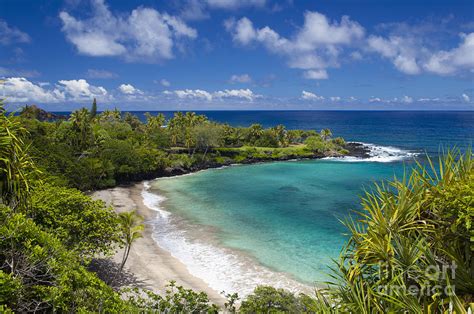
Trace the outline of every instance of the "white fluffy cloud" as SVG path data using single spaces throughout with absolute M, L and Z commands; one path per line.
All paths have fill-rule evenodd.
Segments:
M 88 101 L 94 98 L 97 98 L 105 100 L 111 98 L 106 89 L 100 86 L 90 85 L 85 79 L 73 80 L 60 80 L 56 85 L 49 87 L 50 83 L 40 83 L 36 84 L 22 77 L 12 77 L 6 79 L 2 88 L 9 103 L 29 103 L 33 102 L 44 103 L 53 103 L 75 101 L 79 102 Z
M 462 96 L 463 101 L 468 102 L 470 102 L 470 98 L 467 94 L 463 93 Z
M 2 86 L 3 92 L 7 102 L 16 103 L 37 102 L 46 103 L 57 102 L 65 99 L 65 94 L 58 89 L 50 90 L 45 89 L 41 86 L 31 82 L 25 78 L 19 77 L 12 77 L 6 79 Z
M 337 96 L 334 96 L 330 97 L 330 100 L 334 102 L 337 102 L 341 100 L 341 97 Z
M 368 39 L 368 44 L 370 49 L 381 54 L 384 57 L 390 59 L 396 68 L 403 73 L 412 75 L 421 73 L 417 58 L 419 48 L 410 39 L 397 36 L 393 36 L 386 38 L 379 36 L 370 36 Z
M 426 70 L 440 75 L 453 74 L 465 70 L 474 71 L 474 32 L 469 34 L 462 34 L 462 38 L 463 40 L 458 47 L 447 51 L 438 51 L 429 58 L 425 65 Z
M 0 44 L 5 45 L 13 44 L 18 43 L 27 43 L 31 40 L 29 35 L 25 33 L 14 27 L 10 27 L 5 21 L 0 19 Z
M 234 89 L 230 90 L 226 89 L 224 91 L 220 91 L 214 92 L 213 96 L 217 98 L 237 98 L 244 99 L 249 101 L 253 101 L 256 97 L 257 98 L 261 96 L 254 94 L 252 90 L 248 89 Z
M 230 98 L 248 100 L 246 101 L 251 101 L 262 96 L 255 94 L 252 90 L 248 89 L 234 89 L 230 90 L 226 89 L 213 92 L 209 92 L 205 90 L 197 89 L 186 89 L 184 90 L 164 91 L 163 94 L 168 95 L 175 95 L 179 98 L 184 99 L 194 99 L 211 101 L 217 99 Z
M 68 97 L 68 100 L 81 101 L 89 100 L 93 98 L 102 98 L 108 95 L 107 90 L 103 87 L 90 85 L 87 81 L 83 79 L 77 80 L 60 80 L 58 83 L 60 84 L 60 88 L 64 90 L 64 91 Z
M 196 89 L 195 90 L 187 89 L 185 90 L 176 90 L 173 92 L 166 91 L 163 93 L 168 94 L 169 94 L 173 93 L 180 98 L 199 99 L 204 99 L 209 101 L 212 100 L 212 94 L 204 90 Z
M 134 87 L 133 85 L 129 84 L 121 84 L 119 87 L 120 92 L 123 94 L 130 95 L 138 94 L 142 94 L 144 93 L 140 90 Z
M 306 100 L 324 100 L 324 97 L 322 96 L 317 95 L 314 93 L 303 90 L 301 95 L 301 99 Z
M 427 39 L 428 35 L 420 34 L 417 37 L 411 34 L 416 32 L 408 29 L 405 34 L 399 33 L 395 33 L 386 37 L 373 35 L 369 37 L 367 41 L 369 50 L 379 53 L 383 57 L 391 61 L 396 69 L 406 74 L 413 75 L 419 74 L 423 72 L 428 72 L 440 75 L 450 75 L 465 72 L 474 72 L 474 33 L 466 34 L 461 34 L 462 42 L 456 47 L 450 50 L 436 50 Z
M 235 83 L 249 83 L 253 80 L 252 79 L 249 74 L 242 74 L 240 75 L 232 75 L 230 79 L 230 82 Z
M 197 31 L 189 26 L 179 18 L 150 8 L 140 7 L 133 10 L 129 15 L 117 16 L 112 14 L 103 0 L 93 0 L 92 5 L 93 10 L 91 18 L 85 19 L 77 19 L 65 11 L 60 12 L 59 16 L 63 24 L 62 29 L 69 41 L 75 46 L 79 53 L 91 56 L 120 56 L 129 61 L 139 61 L 156 62 L 173 58 L 173 49 L 176 41 L 186 38 L 194 40 L 197 36 Z
M 241 18 L 240 20 L 230 19 L 225 21 L 224 25 L 227 31 L 231 33 L 234 42 L 244 46 L 256 43 L 262 45 L 268 50 L 273 53 L 286 56 L 289 67 L 307 70 L 304 76 L 311 79 L 323 79 L 327 78 L 326 68 L 339 66 L 338 58 L 341 53 L 344 46 L 349 46 L 358 40 L 364 37 L 365 32 L 363 27 L 346 16 L 342 17 L 340 22 L 328 20 L 326 16 L 317 12 L 306 11 L 304 18 L 304 24 L 292 38 L 285 38 L 269 27 L 255 28 L 251 20 L 246 17 Z

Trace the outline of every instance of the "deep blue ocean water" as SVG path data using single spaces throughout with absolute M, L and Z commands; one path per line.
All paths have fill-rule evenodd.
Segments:
M 260 123 L 266 127 L 282 124 L 291 129 L 315 129 L 330 128 L 335 136 L 341 136 L 348 140 L 364 142 L 376 145 L 379 157 L 368 161 L 340 160 L 323 160 L 280 162 L 232 167 L 204 171 L 191 175 L 156 180 L 152 184 L 151 192 L 167 197 L 161 204 L 162 208 L 181 222 L 173 227 L 173 219 L 156 218 L 156 236 L 159 243 L 184 262 L 195 275 L 201 277 L 217 290 L 238 291 L 245 294 L 259 282 L 285 287 L 293 287 L 288 278 L 307 284 L 328 279 L 327 274 L 333 258 L 337 258 L 346 240 L 345 229 L 339 220 L 349 215 L 352 209 L 359 209 L 359 198 L 374 182 L 400 176 L 413 165 L 417 154 L 436 155 L 440 149 L 454 146 L 464 149 L 472 144 L 474 137 L 474 112 L 404 112 L 280 111 L 212 111 L 203 113 L 213 120 L 237 126 L 247 126 L 253 123 Z M 269 276 L 266 270 L 275 273 Z M 167 117 L 173 113 L 166 112 Z

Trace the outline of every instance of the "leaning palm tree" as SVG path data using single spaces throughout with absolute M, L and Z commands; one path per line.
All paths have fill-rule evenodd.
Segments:
M 122 229 L 122 238 L 124 246 L 124 252 L 121 263 L 119 268 L 119 272 L 122 272 L 124 266 L 128 258 L 132 244 L 138 239 L 142 237 L 142 232 L 144 229 L 143 221 L 143 217 L 137 214 L 135 210 L 121 213 L 119 215 L 120 224 Z

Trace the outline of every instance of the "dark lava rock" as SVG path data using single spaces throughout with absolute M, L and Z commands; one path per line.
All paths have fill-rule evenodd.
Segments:
M 352 156 L 358 158 L 369 158 L 370 156 L 370 148 L 365 145 L 361 143 L 355 142 L 348 142 L 345 146 L 344 148 L 349 151 L 348 156 Z

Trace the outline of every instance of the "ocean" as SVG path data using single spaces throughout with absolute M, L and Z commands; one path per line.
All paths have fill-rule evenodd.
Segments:
M 291 129 L 315 129 L 330 128 L 335 136 L 341 136 L 350 141 L 363 142 L 370 145 L 373 156 L 365 161 L 352 158 L 278 162 L 234 166 L 203 171 L 185 176 L 157 179 L 147 183 L 143 192 L 145 203 L 158 212 L 153 224 L 155 241 L 184 263 L 192 274 L 201 278 L 217 291 L 236 292 L 246 296 L 257 284 L 268 284 L 296 291 L 310 291 L 311 287 L 324 285 L 333 264 L 347 240 L 346 230 L 340 221 L 360 207 L 360 197 L 376 182 L 401 176 L 413 166 L 415 159 L 423 161 L 425 154 L 435 156 L 443 149 L 457 147 L 463 150 L 472 145 L 474 137 L 474 112 L 409 112 L 285 111 L 213 111 L 203 113 L 213 120 L 237 126 L 247 126 L 253 123 L 260 123 L 266 127 L 282 124 Z

